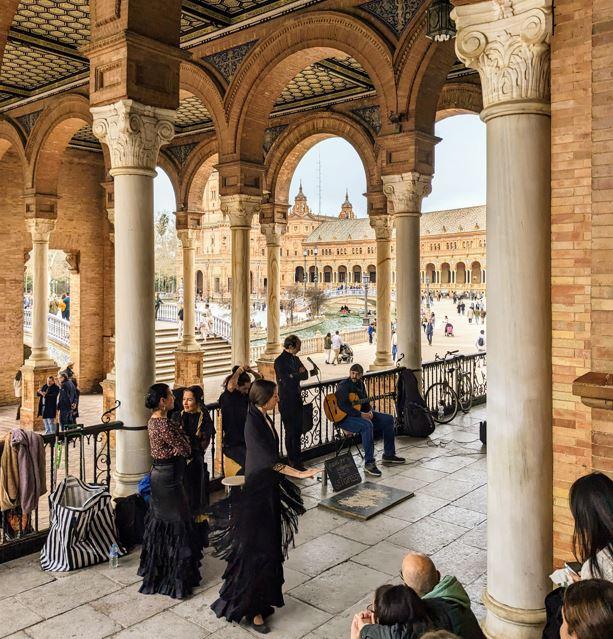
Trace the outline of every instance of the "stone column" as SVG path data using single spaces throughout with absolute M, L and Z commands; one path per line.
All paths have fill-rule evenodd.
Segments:
M 22 426 L 42 431 L 42 418 L 38 417 L 38 397 L 35 392 L 46 382 L 47 375 L 57 375 L 59 370 L 48 349 L 49 278 L 48 255 L 50 235 L 55 225 L 55 219 L 39 218 L 33 218 L 25 220 L 32 237 L 33 297 L 32 320 L 32 352 L 30 357 L 25 363 L 22 369 L 22 406 L 20 420 Z
M 375 231 L 376 241 L 377 278 L 376 287 L 377 313 L 376 356 L 370 370 L 380 370 L 394 366 L 391 352 L 392 286 L 392 263 L 391 250 L 393 231 L 392 217 L 388 215 L 372 215 L 370 219 L 370 224 Z
M 109 148 L 111 163 L 110 174 L 114 177 L 115 221 L 115 241 L 116 395 L 121 404 L 116 414 L 126 429 L 118 432 L 116 459 L 116 495 L 123 496 L 136 492 L 138 482 L 150 467 L 150 453 L 148 435 L 145 429 L 150 413 L 143 404 L 147 388 L 155 381 L 154 257 L 153 202 L 153 181 L 160 145 L 170 142 L 174 134 L 174 111 L 146 106 L 131 100 L 123 100 L 110 105 L 91 108 L 94 120 L 93 133 Z
M 465 65 L 480 71 L 484 106 L 481 116 L 487 126 L 487 240 L 489 273 L 488 304 L 488 563 L 485 630 L 489 638 L 520 639 L 540 639 L 545 616 L 544 599 L 552 586 L 548 577 L 552 568 L 552 424 L 550 262 L 550 41 L 552 30 L 552 0 L 509 0 L 503 5 L 485 2 L 455 8 L 452 14 L 457 26 L 456 52 Z M 516 309 L 530 309 L 530 322 L 516 322 Z
M 107 345 L 108 351 L 108 360 L 110 363 L 110 369 L 105 378 L 101 383 L 103 391 L 103 413 L 111 409 L 116 404 L 116 377 L 115 354 L 115 335 L 114 330 L 109 337 Z M 113 181 L 102 183 L 102 185 L 105 190 L 107 215 L 110 225 L 109 239 L 113 248 L 113 258 L 114 256 L 114 243 L 115 239 L 114 228 L 114 196 Z M 112 415 L 113 420 L 117 415 Z M 114 288 L 114 276 L 113 278 L 113 290 Z M 112 440 L 115 441 L 115 436 Z
M 384 192 L 393 208 L 396 233 L 396 292 L 398 355 L 404 354 L 403 365 L 414 370 L 421 369 L 422 362 L 421 349 L 422 332 L 420 318 L 420 223 L 422 199 L 431 192 L 431 176 L 413 172 L 383 177 Z
M 223 213 L 229 216 L 232 236 L 232 289 L 231 293 L 232 327 L 232 363 L 241 365 L 249 363 L 250 358 L 250 233 L 253 215 L 258 212 L 261 204 L 261 196 L 256 196 L 239 194 L 221 196 L 221 209 Z
M 175 353 L 175 386 L 201 385 L 203 376 L 203 352 L 195 337 L 195 238 L 193 229 L 185 228 L 176 231 L 182 246 L 183 268 L 183 334 L 182 341 Z
M 258 370 L 268 379 L 275 379 L 274 368 L 274 360 L 282 352 L 280 326 L 280 266 L 281 250 L 280 246 L 282 234 L 286 231 L 286 225 L 275 223 L 263 223 L 260 228 L 266 238 L 267 254 L 267 339 L 266 350 L 258 362 Z

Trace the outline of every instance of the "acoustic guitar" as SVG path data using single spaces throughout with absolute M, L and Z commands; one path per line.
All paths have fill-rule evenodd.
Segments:
M 340 408 L 337 397 L 335 393 L 329 393 L 324 398 L 324 412 L 328 420 L 334 423 L 338 423 L 347 417 L 347 413 Z M 361 411 L 362 404 L 371 402 L 375 400 L 369 397 L 360 399 L 357 393 L 349 393 L 349 400 L 357 411 Z

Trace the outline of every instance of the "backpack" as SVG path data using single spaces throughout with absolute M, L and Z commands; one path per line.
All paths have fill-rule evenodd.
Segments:
M 119 541 L 122 546 L 129 549 L 136 545 L 142 544 L 145 526 L 145 518 L 148 508 L 144 498 L 139 494 L 134 494 L 127 497 L 121 497 L 115 498 L 115 522 Z
M 478 345 L 481 347 L 483 347 L 485 343 L 485 341 L 483 337 L 481 335 L 478 340 Z
M 420 438 L 428 437 L 435 431 L 435 423 L 418 388 L 417 379 L 412 371 L 404 368 L 399 374 L 396 405 L 397 409 L 396 428 L 397 434 Z

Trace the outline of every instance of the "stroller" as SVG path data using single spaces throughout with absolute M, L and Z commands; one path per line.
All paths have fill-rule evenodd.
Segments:
M 354 355 L 352 348 L 347 344 L 342 344 L 340 350 L 338 359 L 339 363 L 349 363 L 349 364 L 353 363 Z

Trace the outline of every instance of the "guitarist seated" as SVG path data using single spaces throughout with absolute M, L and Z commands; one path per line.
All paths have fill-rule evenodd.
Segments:
M 353 364 L 350 369 L 350 377 L 339 383 L 335 393 L 339 407 L 347 416 L 336 424 L 340 429 L 361 435 L 363 445 L 365 453 L 365 473 L 379 478 L 382 474 L 375 462 L 374 453 L 374 430 L 382 431 L 384 442 L 384 453 L 382 459 L 383 464 L 402 464 L 406 462 L 404 458 L 396 456 L 395 449 L 394 419 L 391 415 L 373 411 L 369 401 L 363 380 L 363 367 L 359 364 Z

